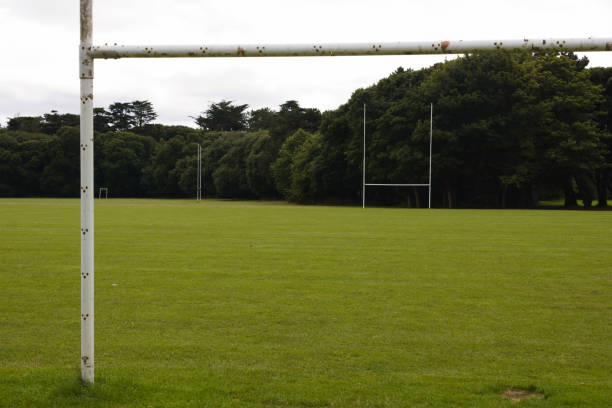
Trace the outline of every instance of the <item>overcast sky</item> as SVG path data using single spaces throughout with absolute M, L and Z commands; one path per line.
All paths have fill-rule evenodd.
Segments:
M 306 1 L 280 0 L 94 0 L 94 44 L 112 43 L 142 45 L 160 44 L 235 43 L 370 42 L 427 40 L 515 39 L 545 37 L 612 37 L 612 0 L 427 0 L 310 0 Z M 210 103 L 225 99 L 248 104 L 253 108 L 270 107 L 275 109 L 286 100 L 295 99 L 304 107 L 315 107 L 323 110 L 334 109 L 347 100 L 355 89 L 368 86 L 388 75 L 399 66 L 417 69 L 444 60 L 445 56 L 380 56 L 376 57 L 184 59 L 154 59 L 96 60 L 95 77 L 95 106 L 105 107 L 116 101 L 151 100 L 159 114 L 158 123 L 194 125 L 189 117 L 206 109 Z M 53 109 L 66 113 L 79 113 L 79 90 L 77 48 L 79 40 L 78 0 L 0 0 L 0 123 L 5 126 L 7 118 L 17 116 L 40 115 Z M 612 52 L 587 54 L 593 66 L 612 66 Z

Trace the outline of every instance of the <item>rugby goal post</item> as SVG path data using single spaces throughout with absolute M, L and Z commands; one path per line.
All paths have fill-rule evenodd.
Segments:
M 432 170 L 432 153 L 433 131 L 433 103 L 430 104 L 430 129 L 429 152 L 429 170 L 428 183 L 424 184 L 380 183 L 367 183 L 366 180 L 366 104 L 364 104 L 363 111 L 363 160 L 362 167 L 363 165 L 362 190 L 362 208 L 365 209 L 366 201 L 366 186 L 391 187 L 428 187 L 428 208 L 431 209 Z
M 389 55 L 437 54 L 464 54 L 479 50 L 513 49 L 563 51 L 612 51 L 612 38 L 492 40 L 464 41 L 433 41 L 342 43 L 273 44 L 241 44 L 219 45 L 202 43 L 191 45 L 93 45 L 92 0 L 80 0 L 80 34 L 79 57 L 80 101 L 80 127 L 81 251 L 81 378 L 86 383 L 94 383 L 94 203 L 93 100 L 94 59 L 198 57 L 220 57 L 225 58 L 248 57 L 299 57 Z

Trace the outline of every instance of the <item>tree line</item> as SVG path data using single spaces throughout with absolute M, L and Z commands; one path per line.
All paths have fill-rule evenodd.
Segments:
M 399 69 L 372 86 L 357 90 L 339 109 L 323 112 L 288 101 L 275 110 L 266 108 L 249 111 L 249 106 L 224 100 L 211 105 L 193 119 L 195 127 L 152 124 L 158 116 L 149 101 L 117 102 L 106 108 L 94 109 L 96 185 L 109 188 L 113 197 L 189 197 L 195 195 L 197 144 L 203 146 L 203 180 L 205 197 L 244 198 L 281 198 L 300 203 L 356 203 L 361 201 L 363 146 L 363 105 L 367 105 L 367 181 L 375 183 L 427 183 L 429 159 L 429 106 L 434 103 L 433 204 L 439 207 L 534 207 L 543 199 L 563 198 L 567 206 L 576 206 L 579 199 L 587 206 L 605 206 L 612 187 L 612 133 L 609 126 L 612 109 L 612 68 L 587 68 L 588 60 L 568 53 L 499 52 L 478 52 L 421 70 Z M 51 113 L 38 117 L 18 117 L 10 119 L 6 128 L 0 128 L 0 196 L 79 196 L 79 115 Z M 420 207 L 426 204 L 427 190 L 420 188 L 374 188 L 368 188 L 368 203 Z

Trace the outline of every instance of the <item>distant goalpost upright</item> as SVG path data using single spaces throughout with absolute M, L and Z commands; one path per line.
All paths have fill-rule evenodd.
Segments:
M 200 144 L 198 144 L 197 155 L 197 161 L 196 188 L 196 201 L 201 201 L 202 197 L 202 163 L 201 165 L 202 159 L 202 149 Z
M 424 184 L 384 183 L 367 183 L 366 180 L 366 105 L 364 102 L 363 113 L 363 167 L 362 190 L 362 208 L 365 209 L 366 199 L 366 186 L 389 187 L 428 187 L 428 208 L 431 209 L 431 198 L 432 176 L 432 150 L 433 128 L 433 102 L 430 106 L 430 132 L 429 155 L 429 170 L 428 183 Z

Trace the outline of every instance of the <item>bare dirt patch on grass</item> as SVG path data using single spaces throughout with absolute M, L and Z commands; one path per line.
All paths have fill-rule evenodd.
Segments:
M 511 388 L 503 392 L 502 396 L 515 402 L 519 402 L 525 399 L 543 399 L 544 395 L 535 391 L 519 389 Z

